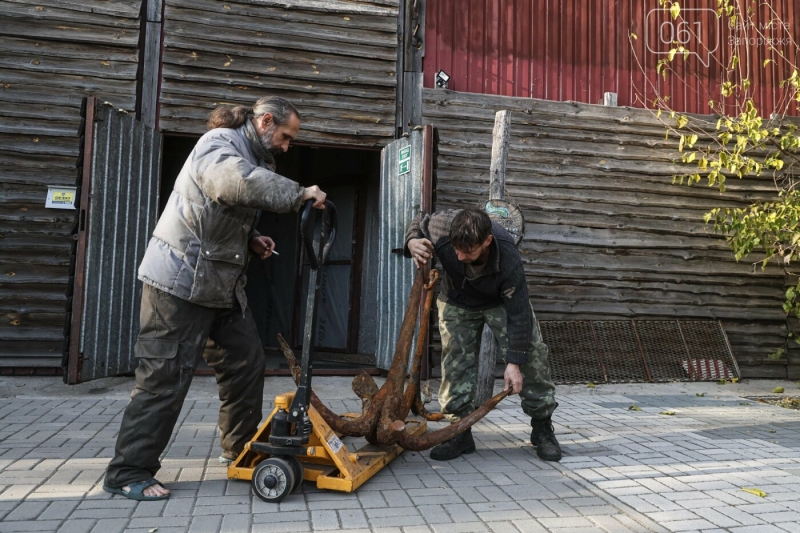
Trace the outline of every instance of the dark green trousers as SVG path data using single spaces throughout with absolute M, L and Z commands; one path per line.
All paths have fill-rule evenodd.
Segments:
M 238 303 L 231 309 L 214 309 L 191 303 L 145 284 L 142 297 L 140 331 L 134 353 L 139 358 L 134 389 L 129 403 L 125 409 L 115 448 L 115 456 L 108 466 L 105 479 L 106 486 L 117 488 L 154 477 L 161 466 L 159 458 L 169 441 L 193 377 L 197 362 L 201 355 L 215 372 L 221 404 L 218 423 L 223 451 L 238 454 L 255 432 L 262 419 L 262 408 L 265 359 L 262 345 L 249 308 L 243 314 Z M 216 344 L 215 349 L 203 352 L 208 338 Z

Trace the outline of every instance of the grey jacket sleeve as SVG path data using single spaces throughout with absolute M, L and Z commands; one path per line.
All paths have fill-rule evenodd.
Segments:
M 404 250 L 405 257 L 411 257 L 408 248 L 408 242 L 412 239 L 426 238 L 431 241 L 434 245 L 443 237 L 449 236 L 450 227 L 453 219 L 460 210 L 444 210 L 435 212 L 430 215 L 418 215 L 410 224 L 405 235 Z
M 239 154 L 231 140 L 224 136 L 219 136 L 197 146 L 192 163 L 198 185 L 210 199 L 221 204 L 244 206 L 279 213 L 297 211 L 302 203 L 303 187 L 297 183 L 264 168 L 254 165 Z

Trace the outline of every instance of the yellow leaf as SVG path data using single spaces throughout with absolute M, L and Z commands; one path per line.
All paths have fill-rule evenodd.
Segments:
M 659 413 L 661 415 L 674 416 L 676 413 L 673 411 L 663 411 Z
M 763 498 L 767 496 L 767 495 L 763 490 L 756 488 L 751 488 L 744 487 L 742 490 L 749 493 Z
M 634 39 L 634 40 L 638 40 L 638 38 L 637 34 L 636 34 L 632 32 L 630 33 L 630 37 Z
M 680 9 L 680 4 L 678 2 L 674 2 L 670 8 L 670 12 L 673 18 L 673 19 L 677 19 L 680 15 L 681 7 Z
M 777 387 L 773 389 L 772 392 L 778 394 L 784 393 L 784 387 Z
M 110 64 L 110 62 L 108 61 L 101 61 L 101 65 L 102 64 L 105 66 L 109 66 Z
M 596 386 L 593 382 L 589 382 L 587 386 L 589 388 L 595 388 Z
M 634 404 L 629 407 L 628 410 L 633 411 L 642 411 L 642 409 L 641 408 Z
M 739 379 L 740 378 L 731 378 L 731 383 L 738 383 Z
M 345 16 L 345 17 L 342 18 L 346 21 L 352 20 L 350 18 L 350 17 Z

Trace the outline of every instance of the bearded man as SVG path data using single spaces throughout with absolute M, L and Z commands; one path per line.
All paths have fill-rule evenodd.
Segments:
M 260 98 L 252 108 L 222 106 L 210 113 L 207 133 L 201 137 L 181 170 L 167 204 L 157 224 L 138 271 L 138 278 L 144 282 L 141 306 L 140 331 L 134 351 L 139 360 L 134 389 L 123 416 L 113 458 L 106 471 L 104 490 L 136 500 L 159 500 L 169 497 L 169 491 L 154 477 L 161 466 L 159 458 L 168 443 L 201 354 L 215 373 L 221 403 L 218 422 L 222 451 L 220 462 L 227 463 L 236 458 L 262 421 L 263 378 L 265 365 L 263 348 L 244 293 L 248 251 L 264 260 L 272 255 L 276 243 L 254 230 L 262 210 L 280 213 L 299 210 L 305 200 L 313 199 L 315 208 L 324 209 L 326 194 L 316 186 L 306 187 L 275 173 L 274 153 L 285 152 L 300 128 L 300 114 L 290 102 L 280 97 Z M 219 349 L 203 353 L 207 338 L 212 340 Z
M 442 346 L 442 375 L 439 396 L 441 412 L 453 423 L 475 410 L 474 393 L 478 378 L 478 358 L 484 325 L 488 325 L 498 342 L 501 356 L 507 364 L 504 375 L 506 389 L 520 395 L 522 409 L 531 419 L 531 442 L 540 458 L 547 461 L 559 461 L 563 455 L 550 418 L 557 406 L 548 357 L 548 347 L 543 341 L 530 303 L 522 260 L 513 238 L 499 223 L 493 222 L 485 212 L 474 209 L 442 211 L 416 218 L 407 229 L 404 254 L 413 259 L 418 269 L 435 255 L 441 263 L 444 273 L 437 303 Z M 450 460 L 476 449 L 470 428 L 452 439 L 433 448 L 429 457 L 435 460 Z

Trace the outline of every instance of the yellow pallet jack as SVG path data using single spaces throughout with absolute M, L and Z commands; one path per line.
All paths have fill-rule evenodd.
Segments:
M 310 404 L 313 363 L 313 338 L 316 326 L 318 298 L 321 280 L 320 272 L 336 237 L 336 212 L 334 204 L 327 200 L 325 210 L 313 210 L 311 199 L 304 205 L 300 222 L 300 233 L 310 268 L 300 377 L 296 392 L 276 395 L 274 408 L 242 452 L 229 467 L 227 474 L 229 479 L 250 480 L 254 491 L 262 500 L 278 503 L 301 485 L 303 480 L 315 482 L 318 488 L 352 492 L 367 481 L 403 451 L 399 445 L 382 446 L 366 445 L 356 450 L 351 450 Z M 406 421 L 406 431 L 414 435 L 424 434 L 427 429 L 426 421 Z M 343 417 L 357 417 L 356 413 L 346 413 Z M 312 210 L 316 219 L 312 225 Z

